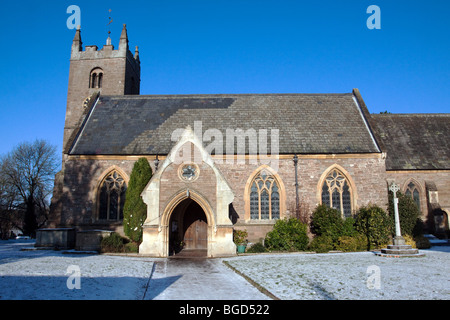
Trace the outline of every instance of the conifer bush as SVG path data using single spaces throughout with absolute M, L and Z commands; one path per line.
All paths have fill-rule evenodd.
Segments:
M 124 233 L 133 241 L 139 243 L 142 241 L 142 226 L 146 218 L 147 212 L 147 208 L 140 195 L 151 178 L 152 176 L 152 170 L 146 158 L 141 158 L 134 164 L 126 193 L 126 197 L 124 207 L 124 216 L 123 221 Z

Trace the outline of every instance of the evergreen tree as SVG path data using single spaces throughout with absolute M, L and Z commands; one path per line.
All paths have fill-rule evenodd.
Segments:
M 140 195 L 151 178 L 152 176 L 152 170 L 146 158 L 141 158 L 134 164 L 126 194 L 126 198 L 124 206 L 124 218 L 123 220 L 124 232 L 133 242 L 142 242 L 142 226 L 146 218 L 147 212 L 147 208 Z
M 401 230 L 402 236 L 404 235 L 417 236 L 422 234 L 422 221 L 420 218 L 420 211 L 415 201 L 410 197 L 400 192 L 397 192 L 398 201 L 398 208 Z M 392 230 L 395 230 L 394 210 L 393 197 L 393 193 L 389 191 L 389 205 L 388 210 L 389 214 L 392 218 Z

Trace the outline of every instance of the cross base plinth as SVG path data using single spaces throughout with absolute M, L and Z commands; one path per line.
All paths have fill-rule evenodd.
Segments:
M 395 244 L 393 245 L 388 245 L 386 249 L 381 249 L 381 253 L 377 253 L 377 255 L 387 257 L 418 257 L 425 256 L 425 254 L 421 253 L 420 254 L 418 249 L 414 249 L 411 245 L 401 244 Z M 404 244 L 404 239 L 403 242 Z
M 395 236 L 393 240 L 393 244 L 397 246 L 402 246 L 406 245 L 406 243 L 405 239 L 401 236 Z

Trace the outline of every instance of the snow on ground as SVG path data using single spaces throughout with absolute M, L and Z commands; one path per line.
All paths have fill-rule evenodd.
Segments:
M 115 256 L 67 254 L 57 251 L 48 250 L 20 251 L 22 247 L 32 247 L 34 243 L 14 240 L 0 241 L 0 299 L 35 300 L 61 300 L 72 299 L 81 300 L 112 299 L 119 300 L 142 299 L 152 269 L 153 261 L 149 259 Z M 77 284 L 75 269 L 69 269 L 69 266 L 77 266 L 81 274 L 79 290 L 73 287 Z M 68 288 L 67 282 L 72 289 Z
M 281 299 L 439 299 L 450 300 L 450 247 L 433 247 L 429 250 L 421 250 L 426 257 L 406 258 L 389 258 L 377 256 L 370 252 L 314 254 L 270 254 L 242 256 L 225 259 L 212 259 L 207 262 L 221 264 L 223 260 Z M 44 250 L 20 251 L 21 248 L 32 247 L 34 243 L 29 240 L 0 241 L 0 299 L 52 300 L 67 299 L 89 300 L 102 299 L 142 299 L 147 291 L 154 263 L 160 263 L 166 259 L 84 254 L 65 254 L 60 251 Z M 81 273 L 81 289 L 69 289 L 67 285 L 75 285 L 74 272 L 68 266 L 77 266 Z M 227 272 L 227 268 L 216 268 L 222 272 Z M 188 291 L 194 288 L 186 286 Z M 228 294 L 224 299 L 231 299 Z M 162 298 L 165 292 L 160 292 Z
M 397 258 L 390 258 L 377 256 L 370 252 L 344 253 L 310 254 L 299 254 L 243 256 L 227 260 L 229 264 L 281 299 L 324 300 L 336 299 L 340 300 L 393 299 L 400 300 L 443 299 L 450 300 L 450 247 L 433 247 L 429 250 L 421 250 L 425 257 Z

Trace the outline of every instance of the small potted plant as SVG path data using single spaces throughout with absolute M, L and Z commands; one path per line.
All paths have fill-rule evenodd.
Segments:
M 245 230 L 234 230 L 233 233 L 233 240 L 237 247 L 238 254 L 239 253 L 244 253 L 246 248 L 248 232 Z

